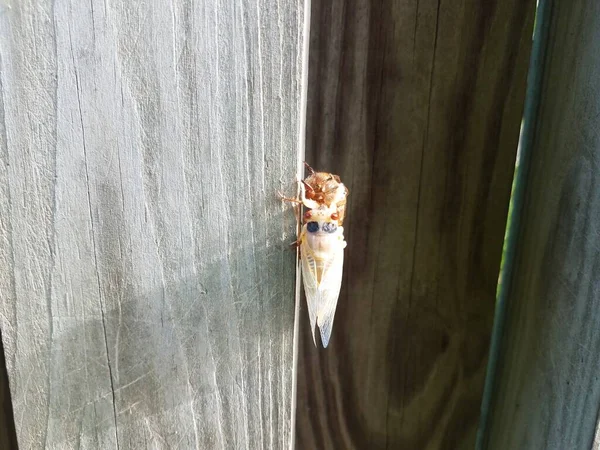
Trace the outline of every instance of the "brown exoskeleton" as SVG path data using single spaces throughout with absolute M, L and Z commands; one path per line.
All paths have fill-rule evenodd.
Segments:
M 302 180 L 300 197 L 305 207 L 312 209 L 317 209 L 323 206 L 330 208 L 334 206 L 337 214 L 337 220 L 341 226 L 344 222 L 344 218 L 346 211 L 346 198 L 348 195 L 348 188 L 342 182 L 339 176 L 325 172 L 316 172 L 308 164 L 304 163 L 310 174 L 306 179 Z
M 327 208 L 333 210 L 331 219 L 336 221 L 341 226 L 345 217 L 346 199 L 349 193 L 349 191 L 343 183 L 338 175 L 325 172 L 315 172 L 313 168 L 304 162 L 305 167 L 309 170 L 309 176 L 300 182 L 301 191 L 299 199 L 286 197 L 279 193 L 282 200 L 294 203 L 298 205 L 302 204 L 309 209 L 306 214 L 310 214 L 310 210 L 323 209 Z M 303 224 L 306 220 L 306 215 L 303 218 Z
M 342 225 L 345 216 L 346 198 L 349 193 L 348 189 L 344 185 L 338 175 L 325 172 L 315 172 L 305 161 L 305 165 L 311 174 L 306 179 L 301 181 L 301 202 L 308 208 L 313 209 L 317 209 L 325 206 L 329 208 L 335 207 L 336 220 Z

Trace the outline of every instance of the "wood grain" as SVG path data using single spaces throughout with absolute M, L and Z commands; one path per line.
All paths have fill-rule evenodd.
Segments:
M 535 5 L 535 1 L 475 2 L 333 0 L 329 2 L 312 2 L 307 131 L 307 159 L 315 168 L 338 173 L 349 188 L 349 210 L 345 224 L 347 248 L 344 280 L 329 349 L 317 351 L 311 341 L 306 313 L 302 312 L 298 391 L 297 449 L 473 449 L 479 415 L 504 231 L 522 111 Z
M 168 448 L 187 449 L 287 448 L 291 439 L 295 259 L 288 247 L 295 235 L 295 219 L 276 197 L 276 191 L 292 187 L 296 176 L 303 49 L 304 0 L 285 2 L 222 1 L 90 2 L 25 0 L 11 3 L 0 15 L 1 101 L 0 228 L 0 316 L 20 448 L 27 449 L 114 449 Z
M 598 237 L 600 230 L 600 140 L 597 120 L 600 115 L 600 6 L 597 2 L 577 0 L 572 2 L 550 1 L 546 55 L 542 62 L 541 100 L 530 152 L 530 166 L 525 183 L 525 194 L 518 237 L 513 279 L 508 296 L 506 318 L 486 449 L 586 449 L 599 448 L 594 442 L 600 405 L 600 327 L 600 250 Z

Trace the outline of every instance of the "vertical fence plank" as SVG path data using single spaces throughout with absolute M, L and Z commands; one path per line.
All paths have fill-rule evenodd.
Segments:
M 594 441 L 600 404 L 599 361 L 600 337 L 600 256 L 598 235 L 600 230 L 600 137 L 598 133 L 598 118 L 600 114 L 600 5 L 595 1 L 579 0 L 573 2 L 545 1 L 547 35 L 545 57 L 541 62 L 540 104 L 529 150 L 529 170 L 525 177 L 525 192 L 512 276 L 513 281 L 508 292 L 506 318 L 486 444 L 489 449 L 525 448 L 546 449 L 585 449 L 598 448 Z
M 349 211 L 345 224 L 347 247 L 344 281 L 329 349 L 320 352 L 314 348 L 306 324 L 301 324 L 298 394 L 297 448 L 343 448 L 472 449 L 474 444 L 486 366 L 505 223 L 521 117 L 535 5 L 535 1 L 475 2 L 333 0 L 329 2 L 314 2 L 312 11 L 307 130 L 307 160 L 316 168 L 338 173 L 350 188 Z
M 290 185 L 296 177 L 304 30 L 304 0 L 285 2 L 217 1 L 91 2 L 12 1 L 0 14 L 1 116 L 0 262 L 1 322 L 19 442 L 23 448 L 237 448 L 284 448 L 290 445 L 295 264 L 287 245 L 294 239 L 295 221 L 274 193 Z

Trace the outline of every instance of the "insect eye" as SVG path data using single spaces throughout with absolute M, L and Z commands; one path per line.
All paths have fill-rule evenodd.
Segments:
M 338 213 L 335 212 L 331 214 L 331 219 L 334 220 L 338 220 L 339 218 L 339 217 Z
M 325 232 L 329 233 L 333 233 L 336 231 L 337 227 L 338 226 L 334 223 L 330 222 L 327 222 L 323 224 L 322 229 Z
M 312 221 L 307 224 L 307 230 L 312 233 L 316 232 L 320 229 L 319 228 L 318 222 Z

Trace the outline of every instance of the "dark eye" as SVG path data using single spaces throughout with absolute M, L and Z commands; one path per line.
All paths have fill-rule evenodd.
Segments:
M 320 229 L 319 228 L 318 222 L 312 221 L 307 224 L 307 230 L 312 233 L 316 232 Z
M 323 224 L 322 229 L 325 232 L 329 233 L 333 233 L 336 231 L 337 227 L 338 226 L 334 223 L 330 222 L 327 222 Z

